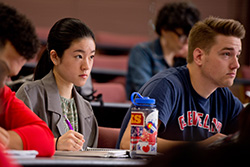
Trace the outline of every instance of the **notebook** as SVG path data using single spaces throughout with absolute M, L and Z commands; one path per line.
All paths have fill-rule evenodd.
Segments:
M 36 157 L 38 154 L 39 153 L 35 150 L 5 150 L 6 157 L 7 156 L 8 156 L 14 159 L 22 159 L 26 158 L 24 159 L 29 158 L 36 158 Z
M 102 148 L 89 148 L 89 146 L 86 150 L 82 151 L 56 151 L 54 155 L 55 156 L 66 156 L 83 157 L 96 157 L 113 158 L 125 158 L 129 157 L 129 151 L 127 150 L 116 149 Z

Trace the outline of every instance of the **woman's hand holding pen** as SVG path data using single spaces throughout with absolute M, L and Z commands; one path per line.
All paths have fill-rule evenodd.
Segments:
M 57 146 L 57 150 L 72 151 L 77 151 L 81 150 L 85 141 L 83 135 L 75 131 L 71 130 L 70 130 L 67 132 L 58 139 Z

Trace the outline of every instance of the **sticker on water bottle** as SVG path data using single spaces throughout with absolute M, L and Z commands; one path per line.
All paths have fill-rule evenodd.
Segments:
M 134 126 L 144 126 L 144 119 L 145 117 L 143 112 L 132 112 L 131 115 L 131 125 Z
M 157 153 L 157 143 L 153 144 L 155 145 L 150 145 L 149 143 L 145 142 L 138 142 L 137 144 L 136 153 L 139 154 L 151 154 L 156 155 Z
M 139 154 L 153 154 L 153 155 L 157 153 L 157 141 L 156 143 L 157 135 L 158 115 L 158 110 L 155 109 L 155 110 L 146 116 L 146 119 L 143 112 L 132 112 L 131 115 L 131 147 L 134 147 L 133 150 L 136 150 L 136 153 Z
M 146 119 L 146 123 L 145 130 L 146 128 L 148 132 L 153 133 L 157 131 L 158 121 L 158 112 L 156 109 L 148 115 Z

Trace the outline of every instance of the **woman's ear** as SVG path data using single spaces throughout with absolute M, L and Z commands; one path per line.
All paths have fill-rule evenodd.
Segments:
M 50 53 L 50 58 L 54 65 L 56 65 L 60 64 L 60 58 L 58 56 L 56 51 L 55 50 L 51 50 Z
M 197 64 L 199 66 L 201 66 L 203 61 L 202 61 L 205 55 L 203 50 L 199 48 L 196 48 L 193 52 L 193 59 L 196 65 Z

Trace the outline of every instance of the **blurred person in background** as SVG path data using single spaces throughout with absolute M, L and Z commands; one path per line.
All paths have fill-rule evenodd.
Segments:
M 177 2 L 175 3 L 167 3 L 159 12 L 156 21 L 155 28 L 158 38 L 155 40 L 139 44 L 132 49 L 129 56 L 128 71 L 126 85 L 127 98 L 130 99 L 130 95 L 135 91 L 139 91 L 139 90 L 152 76 L 161 71 L 168 68 L 173 67 L 181 66 L 186 64 L 186 60 L 188 47 L 188 38 L 189 32 L 192 27 L 196 22 L 200 20 L 200 13 L 198 9 L 192 4 L 187 2 Z

